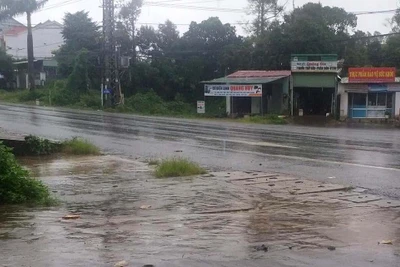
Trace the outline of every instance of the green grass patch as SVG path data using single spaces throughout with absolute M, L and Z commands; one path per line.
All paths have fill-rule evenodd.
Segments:
M 268 115 L 264 116 L 251 116 L 243 118 L 237 119 L 241 122 L 249 123 L 264 124 L 275 124 L 280 125 L 287 124 L 287 121 L 283 118 L 282 118 L 277 115 Z
M 9 204 L 18 204 L 41 205 L 54 205 L 58 202 L 51 196 L 48 187 L 38 180 L 30 177 L 29 172 L 20 166 L 12 153 L 11 149 L 5 146 L 0 141 L 0 205 Z
M 178 158 L 174 158 L 168 159 L 162 161 L 156 168 L 155 172 L 155 176 L 159 178 L 174 177 L 181 177 L 197 175 L 203 174 L 207 173 L 205 169 L 201 168 L 198 164 L 190 161 L 186 159 Z
M 73 139 L 65 141 L 61 143 L 61 148 L 62 146 L 61 152 L 66 154 L 75 155 L 100 155 L 101 153 L 99 148 L 93 144 L 86 140 L 77 138 L 73 138 Z

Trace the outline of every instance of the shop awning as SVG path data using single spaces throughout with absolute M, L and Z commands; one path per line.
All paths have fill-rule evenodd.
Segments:
M 208 81 L 203 81 L 200 83 L 209 84 L 264 84 L 276 81 L 290 76 L 292 71 L 278 70 L 274 71 L 256 70 L 241 70 L 224 77 L 219 78 Z

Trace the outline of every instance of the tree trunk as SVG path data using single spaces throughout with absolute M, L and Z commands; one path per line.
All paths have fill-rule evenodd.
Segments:
M 33 41 L 32 28 L 31 17 L 31 13 L 27 11 L 27 26 L 28 30 L 27 39 L 27 43 L 28 63 L 28 82 L 29 82 L 28 86 L 29 90 L 34 90 L 35 88 L 35 77 L 34 60 Z
M 265 28 L 266 21 L 265 20 L 265 3 L 263 2 L 259 3 L 261 4 L 260 13 L 260 36 L 262 37 L 264 36 Z
M 135 64 L 136 62 L 137 57 L 136 48 L 136 39 L 135 28 L 136 26 L 135 19 L 132 19 L 131 23 L 132 29 L 132 50 L 133 48 L 132 55 L 132 61 L 131 59 L 132 64 Z

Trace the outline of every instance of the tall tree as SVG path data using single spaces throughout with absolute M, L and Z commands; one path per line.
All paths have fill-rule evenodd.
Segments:
M 137 44 L 136 39 L 136 23 L 141 12 L 141 8 L 143 4 L 143 0 L 121 0 L 121 7 L 119 11 L 118 17 L 120 22 L 121 22 L 120 26 L 123 26 L 128 33 L 130 37 L 131 41 L 131 56 L 134 63 L 136 59 L 136 48 Z
M 36 12 L 42 8 L 48 0 L 3 0 L 0 2 L 0 6 L 4 12 L 0 15 L 5 15 L 14 16 L 18 14 L 26 14 L 27 20 L 27 27 L 28 31 L 27 36 L 27 41 L 28 63 L 28 73 L 29 89 L 32 90 L 35 88 L 34 52 L 33 45 L 32 24 L 31 19 L 32 13 Z
M 162 50 L 170 50 L 175 46 L 176 46 L 179 40 L 179 33 L 177 30 L 177 26 L 174 24 L 169 20 L 168 20 L 163 24 L 159 24 L 157 35 L 158 35 L 158 47 Z
M 266 30 L 269 25 L 269 19 L 276 18 L 278 14 L 282 12 L 284 7 L 279 5 L 277 0 L 248 0 L 249 4 L 250 12 L 257 17 L 253 20 L 251 30 L 257 37 L 265 35 Z
M 101 49 L 101 34 L 98 27 L 95 22 L 92 21 L 87 12 L 81 11 L 73 14 L 67 13 L 64 18 L 64 23 L 62 32 L 64 43 L 57 52 L 55 50 L 55 56 L 58 62 L 58 66 L 59 74 L 64 77 L 68 77 L 73 71 L 75 64 L 75 59 L 82 50 L 83 49 L 87 50 L 88 66 L 89 77 L 92 83 L 96 80 L 100 81 L 99 72 L 99 57 Z M 97 88 L 95 83 L 91 85 Z
M 157 35 L 155 29 L 151 26 L 141 26 L 137 34 L 137 45 L 139 48 L 141 55 L 145 56 L 149 56 L 154 51 L 158 50 L 157 41 Z

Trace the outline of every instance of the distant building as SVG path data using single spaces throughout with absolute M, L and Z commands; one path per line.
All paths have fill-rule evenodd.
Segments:
M 53 56 L 52 52 L 59 49 L 59 48 L 63 43 L 63 38 L 61 33 L 62 29 L 62 25 L 55 21 L 48 21 L 35 26 L 32 30 L 33 34 L 33 42 L 35 59 L 51 58 Z M 14 19 L 8 19 L 0 23 L 0 29 L 2 29 L 7 53 L 17 59 L 27 59 L 27 27 Z

